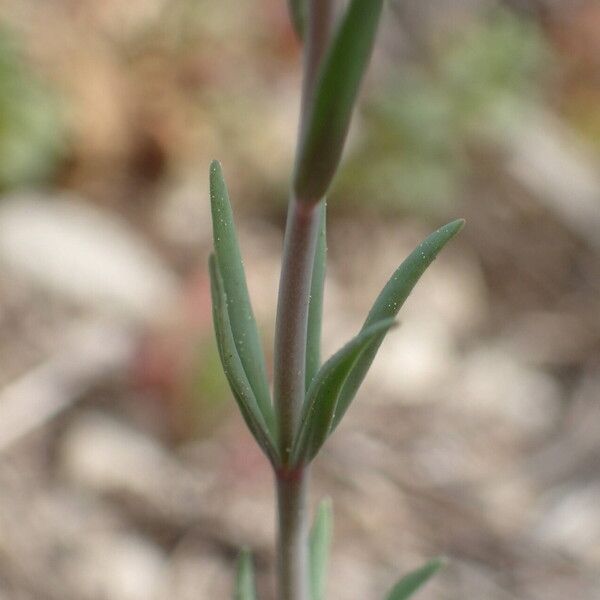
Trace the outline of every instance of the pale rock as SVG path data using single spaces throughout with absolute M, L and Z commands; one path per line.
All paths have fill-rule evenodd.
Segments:
M 456 374 L 458 380 L 449 387 L 449 395 L 455 403 L 471 412 L 502 418 L 507 424 L 517 427 L 520 431 L 532 434 L 545 432 L 554 425 L 559 416 L 561 395 L 560 387 L 554 378 L 547 374 L 524 364 L 520 358 L 498 348 L 484 346 L 475 349 L 465 357 L 462 367 Z
M 597 569 L 600 565 L 600 512 L 598 508 L 600 504 L 600 484 L 596 483 L 582 487 L 560 490 L 548 495 L 542 509 L 538 512 L 541 516 L 535 530 L 536 537 L 543 543 L 568 554 L 585 564 L 593 565 Z
M 212 246 L 212 230 L 209 194 L 208 166 L 204 177 L 195 175 L 179 182 L 167 193 L 163 202 L 161 202 L 155 215 L 155 223 L 162 236 L 174 246 L 190 252 L 197 253 L 199 247 L 208 245 Z
M 449 329 L 453 337 L 464 337 L 472 332 L 486 320 L 489 301 L 487 291 L 481 271 L 476 260 L 465 252 L 459 253 L 453 252 L 454 248 L 451 241 L 449 247 L 441 251 L 440 258 L 436 259 L 419 281 L 401 311 L 400 316 L 440 319 Z
M 169 576 L 169 583 L 166 593 L 160 596 L 160 600 L 171 600 L 175 598 L 179 600 L 194 600 L 216 598 L 230 598 L 233 586 L 234 565 L 229 565 L 215 555 L 214 551 L 196 551 L 184 545 L 181 549 L 177 549 L 170 561 Z
M 148 541 L 131 534 L 121 534 L 113 531 L 104 536 L 89 536 L 87 543 L 80 548 L 77 569 L 71 570 L 70 574 L 73 579 L 73 588 L 81 598 L 89 599 L 102 598 L 113 600 L 157 600 L 166 584 L 167 566 L 166 558 L 160 550 Z
M 96 413 L 91 413 L 78 418 L 64 435 L 60 451 L 61 467 L 68 478 L 84 488 L 106 495 L 116 494 L 133 500 L 145 510 L 149 510 L 177 522 L 187 523 L 190 519 L 198 515 L 196 504 L 202 493 L 206 491 L 211 481 L 209 473 L 200 477 L 188 470 L 153 439 L 109 417 Z
M 76 197 L 27 194 L 4 198 L 0 206 L 0 261 L 12 270 L 27 276 L 35 282 L 71 300 L 102 312 L 117 313 L 137 320 L 153 318 L 175 299 L 177 285 L 174 277 L 156 254 L 123 222 L 116 217 L 84 203 Z
M 438 387 L 444 383 L 453 372 L 456 358 L 451 332 L 441 319 L 415 319 L 405 322 L 400 321 L 400 328 L 389 333 L 370 370 L 365 386 L 365 390 L 371 390 L 387 396 L 401 398 L 403 402 L 418 402 L 425 397 L 431 397 Z
M 373 597 L 373 587 L 368 566 L 364 557 L 357 557 L 347 552 L 344 553 L 338 552 L 333 558 L 330 565 L 331 579 L 332 583 L 337 582 L 337 587 L 335 588 L 336 596 L 340 600 L 362 600 Z

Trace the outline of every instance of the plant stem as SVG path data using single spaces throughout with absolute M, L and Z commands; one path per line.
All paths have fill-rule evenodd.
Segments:
M 276 472 L 278 507 L 278 600 L 307 600 L 308 582 L 308 526 L 306 503 L 308 480 L 306 469 L 291 470 L 287 468 L 294 435 L 298 425 L 305 392 L 305 369 L 308 311 L 313 265 L 319 227 L 320 213 L 318 205 L 297 202 L 293 197 L 289 206 L 284 245 L 284 253 L 278 301 L 275 344 L 274 400 L 279 433 L 280 453 L 284 466 Z
M 287 464 L 294 434 L 297 428 L 305 392 L 305 368 L 308 308 L 314 258 L 318 233 L 320 212 L 318 205 L 300 202 L 293 198 L 290 202 L 285 236 L 283 261 L 280 282 L 276 323 L 274 385 L 275 408 L 278 425 L 280 449 L 283 463 Z
M 308 313 L 313 267 L 320 222 L 319 198 L 296 198 L 292 196 L 288 208 L 276 322 L 274 358 L 274 405 L 277 421 L 282 467 L 276 472 L 278 507 L 278 600 L 308 600 L 308 532 L 307 503 L 308 471 L 306 467 L 289 469 L 288 464 L 294 436 L 297 429 L 305 393 L 305 375 Z M 302 133 L 320 63 L 328 43 L 333 21 L 335 0 L 308 0 L 308 26 L 304 59 L 304 74 L 299 139 Z
M 306 508 L 307 491 L 309 480 L 307 466 L 285 476 L 278 474 L 277 479 L 278 519 L 279 532 L 278 547 L 278 600 L 306 600 L 308 596 L 309 583 L 308 576 L 308 533 Z
M 318 234 L 320 211 L 317 205 L 320 198 L 296 198 L 292 196 L 288 209 L 277 311 L 274 356 L 274 400 L 278 426 L 279 439 L 283 464 L 287 462 L 303 401 L 305 389 L 305 365 L 308 311 L 312 272 Z M 335 0 L 308 0 L 308 24 L 304 57 L 304 71 L 300 128 L 301 136 L 306 113 L 322 57 L 326 50 L 333 23 Z

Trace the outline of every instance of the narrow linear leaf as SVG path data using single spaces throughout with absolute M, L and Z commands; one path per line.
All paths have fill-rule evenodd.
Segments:
M 333 525 L 333 514 L 331 500 L 325 499 L 319 505 L 315 521 L 310 536 L 310 570 L 311 600 L 324 600 L 325 595 L 327 572 L 332 533 Z
M 254 571 L 252 561 L 251 553 L 247 550 L 242 550 L 238 559 L 236 579 L 235 590 L 233 600 L 257 600 L 255 585 Z
M 209 261 L 214 326 L 219 353 L 224 371 L 243 417 L 255 439 L 273 463 L 278 464 L 278 453 L 271 434 L 267 426 L 245 372 L 235 344 L 227 310 L 227 300 L 222 277 L 220 273 L 216 257 L 211 254 Z
M 308 117 L 300 142 L 294 178 L 294 190 L 299 200 L 314 201 L 324 197 L 339 164 L 361 81 L 366 70 L 372 51 L 384 0 L 352 0 L 342 19 L 320 70 L 312 102 L 308 109 Z
M 410 254 L 394 273 L 376 300 L 363 326 L 363 330 L 383 319 L 395 317 L 420 278 L 442 249 L 464 226 L 464 220 L 460 219 L 452 222 L 442 227 L 428 237 Z M 375 339 L 363 353 L 348 378 L 340 395 L 339 404 L 333 422 L 332 429 L 336 428 L 353 400 L 372 363 L 383 339 Z
M 387 596 L 385 600 L 406 600 L 411 597 L 417 591 L 444 565 L 443 559 L 438 558 L 432 560 L 422 567 L 409 573 L 398 582 Z
M 227 309 L 234 341 L 244 370 L 254 393 L 260 410 L 271 433 L 275 432 L 274 412 L 272 407 L 262 347 L 248 292 L 244 269 L 237 239 L 229 197 L 221 166 L 217 161 L 213 161 L 210 168 L 210 191 L 215 253 L 223 280 L 225 293 L 228 300 Z
M 388 331 L 394 324 L 394 319 L 386 319 L 363 330 L 325 363 L 315 378 L 308 391 L 304 405 L 299 429 L 294 441 L 292 452 L 292 463 L 309 462 L 313 459 L 327 438 L 337 410 L 339 398 L 345 382 L 362 353 L 373 342 L 381 342 Z
M 292 23 L 297 34 L 300 39 L 303 38 L 306 21 L 307 0 L 288 0 L 288 7 Z
M 307 333 L 306 364 L 306 389 L 308 389 L 320 366 L 320 355 L 322 320 L 324 285 L 326 266 L 327 245 L 326 238 L 326 202 L 324 199 L 321 206 L 320 227 L 313 269 L 309 306 Z
M 465 223 L 464 219 L 458 219 L 443 226 L 429 236 L 411 253 L 394 273 L 376 300 L 367 317 L 364 327 L 385 318 L 395 317 L 422 275 L 435 259 L 444 246 L 461 231 Z

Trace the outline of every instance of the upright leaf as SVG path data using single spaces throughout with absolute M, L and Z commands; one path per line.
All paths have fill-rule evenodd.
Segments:
M 306 389 L 308 389 L 320 366 L 320 354 L 324 285 L 326 266 L 327 245 L 326 238 L 326 200 L 321 203 L 320 228 L 313 268 L 309 306 L 307 333 L 306 364 Z
M 288 6 L 292 23 L 297 34 L 300 39 L 303 39 L 306 21 L 307 0 L 288 0 Z
M 254 572 L 251 555 L 249 551 L 243 550 L 240 554 L 238 561 L 237 569 L 236 582 L 233 600 L 257 600 L 254 577 Z
M 310 570 L 311 600 L 324 600 L 325 594 L 327 571 L 333 524 L 333 517 L 331 501 L 327 499 L 320 502 L 312 530 L 310 536 Z
M 299 430 L 295 437 L 292 452 L 292 464 L 311 462 L 327 438 L 337 411 L 340 394 L 347 379 L 354 368 L 361 355 L 370 344 L 374 342 L 381 343 L 385 335 L 394 324 L 394 319 L 385 319 L 364 329 L 326 362 L 322 367 L 309 388 L 303 408 Z
M 258 443 L 273 463 L 278 464 L 278 453 L 271 433 L 259 408 L 256 398 L 248 380 L 235 344 L 232 331 L 227 308 L 227 299 L 221 274 L 215 256 L 211 255 L 209 261 L 209 269 L 211 281 L 211 291 L 213 311 L 213 320 L 219 353 L 225 374 L 243 417 Z
M 386 600 L 407 600 L 427 582 L 444 564 L 443 560 L 438 558 L 431 561 L 422 567 L 410 573 L 401 579 L 394 587 L 388 595 Z
M 324 197 L 339 164 L 361 81 L 366 70 L 372 51 L 382 8 L 383 0 L 351 0 L 321 67 L 305 127 L 301 137 L 294 176 L 294 190 L 299 200 L 315 202 Z
M 238 244 L 228 192 L 220 165 L 217 161 L 213 161 L 210 168 L 210 191 L 215 253 L 224 285 L 225 293 L 228 300 L 227 308 L 233 336 L 239 357 L 262 414 L 271 432 L 275 432 L 274 412 L 271 403 L 262 347 L 248 292 L 244 269 Z
M 383 319 L 395 317 L 420 278 L 442 249 L 464 226 L 464 220 L 460 219 L 452 222 L 442 227 L 428 237 L 409 255 L 392 276 L 376 300 L 363 326 L 364 330 Z M 366 375 L 375 357 L 383 338 L 379 340 L 375 339 L 364 351 L 346 382 L 340 394 L 339 405 L 333 422 L 332 429 L 336 428 L 344 415 Z

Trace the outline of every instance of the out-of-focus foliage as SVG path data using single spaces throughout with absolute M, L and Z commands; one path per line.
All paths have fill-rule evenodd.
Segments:
M 364 205 L 365 201 L 429 214 L 443 210 L 457 195 L 470 166 L 465 143 L 474 137 L 491 135 L 521 112 L 539 92 L 540 81 L 549 53 L 541 33 L 535 24 L 506 11 L 495 11 L 486 18 L 471 24 L 452 39 L 434 46 L 431 64 L 412 65 L 409 70 L 395 74 L 364 111 L 364 134 L 355 151 L 349 158 L 338 183 L 338 191 Z
M 444 563 L 441 559 L 434 559 L 422 567 L 411 572 L 402 578 L 394 587 L 388 596 L 386 600 L 407 600 L 411 597 L 438 572 Z
M 21 57 L 16 36 L 4 27 L 0 27 L 0 188 L 4 189 L 43 180 L 52 174 L 62 150 L 63 132 L 57 100 L 28 67 Z
M 254 570 L 251 555 L 248 551 L 243 550 L 238 561 L 238 565 L 235 590 L 233 595 L 234 600 L 256 600 L 256 595 L 254 579 Z

